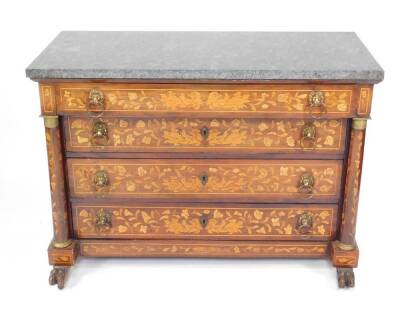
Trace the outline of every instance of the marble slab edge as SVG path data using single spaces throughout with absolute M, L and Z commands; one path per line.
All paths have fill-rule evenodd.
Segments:
M 384 72 L 380 70 L 356 71 L 331 71 L 284 71 L 278 70 L 274 71 L 254 70 L 232 70 L 228 71 L 218 70 L 218 71 L 204 70 L 123 70 L 118 69 L 112 70 L 104 70 L 98 69 L 94 70 L 88 69 L 83 70 L 75 69 L 64 69 L 60 70 L 52 69 L 40 69 L 28 68 L 26 71 L 26 76 L 34 80 L 55 79 L 115 79 L 138 80 L 142 79 L 147 80 L 250 80 L 281 80 L 296 80 L 300 81 L 304 80 L 319 81 L 325 80 L 332 81 L 355 81 L 370 84 L 375 84 L 381 82 L 384 77 Z

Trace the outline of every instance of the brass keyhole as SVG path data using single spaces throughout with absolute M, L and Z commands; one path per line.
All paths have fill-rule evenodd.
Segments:
M 205 228 L 208 224 L 208 219 L 207 215 L 202 215 L 199 220 L 200 220 L 200 223 L 203 228 Z
M 204 173 L 204 175 L 203 173 L 200 177 L 200 180 L 202 184 L 202 185 L 206 185 L 208 181 L 208 175 Z
M 204 127 L 200 129 L 200 133 L 203 138 L 203 139 L 207 139 L 209 135 L 209 129 L 206 127 Z

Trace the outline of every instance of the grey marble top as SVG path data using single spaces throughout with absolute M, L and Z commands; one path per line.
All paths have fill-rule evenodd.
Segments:
M 191 80 L 205 79 L 210 80 L 326 80 L 357 81 L 376 83 L 383 80 L 384 72 L 360 40 L 355 33 L 268 32 L 73 32 L 67 31 L 59 34 L 54 40 L 26 69 L 26 75 L 33 79 L 168 79 Z

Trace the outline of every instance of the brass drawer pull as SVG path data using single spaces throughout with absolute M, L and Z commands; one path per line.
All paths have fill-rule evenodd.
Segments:
M 93 124 L 92 131 L 92 138 L 91 140 L 92 144 L 97 145 L 103 145 L 107 144 L 108 140 L 108 129 L 106 123 L 100 120 L 98 120 Z
M 321 91 L 313 91 L 309 93 L 308 100 L 308 106 L 307 104 L 306 109 L 313 117 L 317 118 L 326 113 L 327 111 L 325 103 L 325 96 L 323 92 Z
M 108 175 L 106 171 L 97 171 L 94 178 L 94 183 L 97 187 L 102 188 L 107 187 L 109 184 L 109 180 Z
M 303 149 L 311 149 L 311 150 L 315 149 L 316 143 L 316 135 L 317 133 L 315 125 L 311 122 L 308 122 L 303 126 L 302 131 L 302 135 L 300 140 L 300 144 Z
M 103 92 L 95 88 L 92 88 L 89 94 L 89 107 L 91 108 L 100 109 L 104 109 L 104 96 Z
M 296 228 L 299 232 L 303 234 L 311 232 L 313 224 L 313 218 L 312 214 L 308 213 L 303 213 L 299 215 L 297 221 Z
M 101 231 L 105 230 L 109 230 L 112 226 L 112 214 L 106 212 L 102 209 L 98 211 L 96 215 L 95 224 L 96 228 Z
M 203 139 L 206 140 L 208 138 L 209 134 L 209 129 L 206 127 L 204 127 L 200 129 L 200 133 Z
M 313 175 L 309 173 L 305 173 L 300 177 L 299 186 L 299 192 L 302 193 L 312 193 L 314 184 L 314 179 Z
M 207 184 L 208 180 L 209 179 L 207 174 L 206 173 L 202 173 L 204 174 L 200 175 L 200 177 L 199 177 L 202 184 L 204 186 Z
M 200 225 L 204 228 L 208 225 L 209 221 L 208 216 L 204 214 L 202 215 L 201 215 L 199 219 L 200 223 Z

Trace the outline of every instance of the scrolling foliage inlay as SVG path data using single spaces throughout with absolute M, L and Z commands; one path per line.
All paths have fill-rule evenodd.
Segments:
M 236 256 L 249 257 L 321 257 L 326 256 L 328 249 L 328 244 L 311 243 L 307 244 L 267 244 L 269 243 L 256 244 L 247 242 L 243 243 L 236 242 L 232 243 L 225 242 L 221 243 L 203 242 L 205 243 L 191 243 L 177 242 L 174 244 L 136 241 L 128 242 L 119 242 L 105 241 L 100 243 L 85 241 L 81 243 L 81 254 L 85 256 L 124 257 L 132 257 L 137 256 L 141 257 L 150 256 L 181 256 L 196 257 L 200 256 L 205 257 L 234 257 Z

